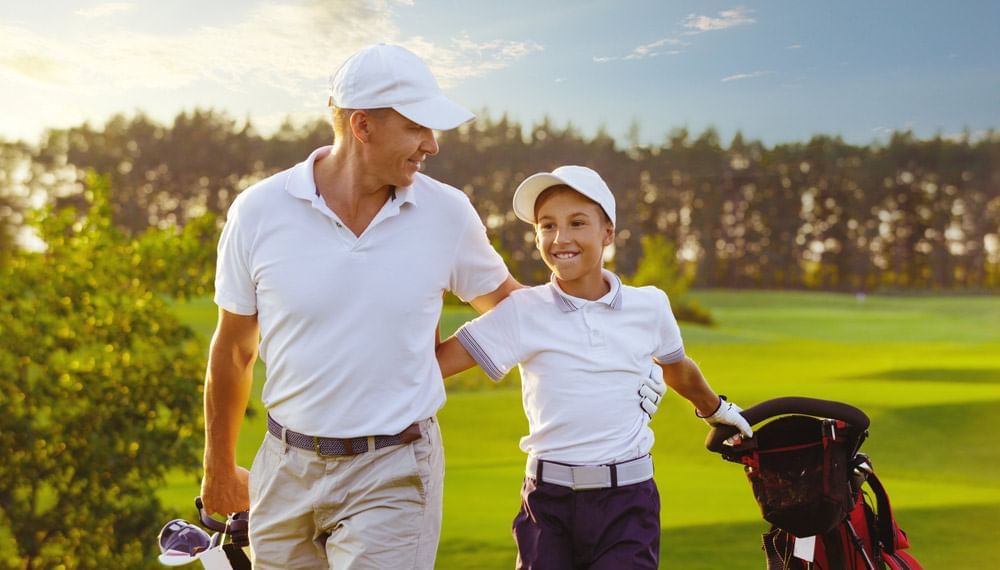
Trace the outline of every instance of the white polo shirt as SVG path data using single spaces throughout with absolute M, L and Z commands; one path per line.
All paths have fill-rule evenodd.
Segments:
M 638 390 L 656 361 L 669 364 L 685 358 L 682 339 L 665 293 L 656 288 L 623 286 L 615 274 L 604 270 L 605 280 L 611 285 L 609 293 L 595 302 L 564 294 L 553 278 L 549 284 L 516 291 L 490 312 L 462 326 L 456 337 L 491 378 L 499 380 L 516 364 L 520 365 L 524 409 L 529 425 L 529 434 L 520 440 L 520 448 L 534 458 L 578 464 L 600 464 L 638 458 L 650 452 L 654 438 L 640 405 Z
M 306 161 L 250 187 L 233 202 L 219 243 L 215 301 L 223 310 L 242 315 L 257 314 L 261 332 L 260 354 L 267 371 L 262 403 L 277 421 L 288 428 L 309 435 L 343 438 L 398 433 L 413 422 L 433 415 L 445 402 L 445 393 L 434 349 L 443 292 L 448 289 L 466 301 L 493 291 L 507 278 L 508 271 L 488 241 L 485 229 L 467 197 L 459 190 L 418 174 L 412 186 L 398 189 L 359 238 L 352 233 L 318 195 L 313 174 L 315 160 L 331 152 L 331 146 L 315 150 Z

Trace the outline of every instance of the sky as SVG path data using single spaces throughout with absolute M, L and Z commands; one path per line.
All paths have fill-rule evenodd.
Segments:
M 894 130 L 912 130 L 918 137 L 978 135 L 1000 127 L 1000 2 L 989 0 L 950 2 L 911 0 L 808 2 L 796 0 L 747 1 L 435 0 L 314 0 L 270 2 L 247 0 L 141 0 L 131 1 L 38 0 L 4 3 L 0 26 L 0 138 L 38 142 L 45 128 L 74 126 L 86 121 L 98 127 L 114 114 L 143 112 L 166 125 L 181 111 L 210 107 L 250 121 L 266 134 L 288 117 L 300 124 L 326 115 L 328 75 L 352 52 L 376 41 L 404 45 L 427 60 L 448 96 L 476 112 L 496 118 L 503 114 L 528 126 L 548 116 L 557 127 L 570 123 L 589 136 L 601 128 L 622 141 L 636 127 L 641 143 L 660 144 L 672 129 L 683 127 L 696 134 L 713 125 L 726 143 L 735 133 L 770 144 L 804 141 L 816 134 L 836 135 L 858 145 L 883 140 Z

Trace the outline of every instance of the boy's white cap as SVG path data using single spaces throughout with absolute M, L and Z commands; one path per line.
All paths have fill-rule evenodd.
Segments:
M 355 53 L 330 76 L 329 86 L 334 106 L 347 109 L 365 109 L 392 108 L 407 118 L 422 126 L 438 130 L 452 129 L 474 118 L 474 114 L 444 96 L 429 68 L 418 56 L 403 47 L 379 43 L 365 48 Z
M 519 185 L 514 194 L 513 209 L 515 214 L 519 219 L 532 224 L 536 223 L 535 214 L 535 203 L 539 195 L 551 186 L 566 185 L 599 204 L 611 221 L 612 225 L 616 224 L 616 208 L 615 199 L 610 189 L 598 173 L 591 169 L 583 166 L 568 165 L 557 168 L 551 172 L 538 173 L 530 176 Z

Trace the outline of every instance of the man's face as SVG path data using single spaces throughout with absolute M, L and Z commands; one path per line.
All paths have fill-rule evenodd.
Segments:
M 613 241 L 614 228 L 606 219 L 600 206 L 575 191 L 564 191 L 547 198 L 537 209 L 535 240 L 543 260 L 560 281 L 566 282 L 601 274 L 603 249 Z
M 416 173 L 423 169 L 425 159 L 438 153 L 439 148 L 433 131 L 408 119 L 392 109 L 383 109 L 368 113 L 370 159 L 373 171 L 382 183 L 399 187 L 406 187 L 413 183 Z

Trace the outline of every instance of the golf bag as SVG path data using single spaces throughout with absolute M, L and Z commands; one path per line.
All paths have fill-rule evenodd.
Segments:
M 738 445 L 729 445 L 724 442 L 738 432 L 731 426 L 714 427 L 708 436 L 706 447 L 729 461 L 742 464 L 764 519 L 773 526 L 762 537 L 768 570 L 908 569 L 921 570 L 921 565 L 904 550 L 909 546 L 906 535 L 896 524 L 885 488 L 872 469 L 870 459 L 858 450 L 867 436 L 869 419 L 861 410 L 842 403 L 808 398 L 789 397 L 765 401 L 741 413 L 751 425 L 777 417 L 754 431 L 754 437 L 744 440 Z

